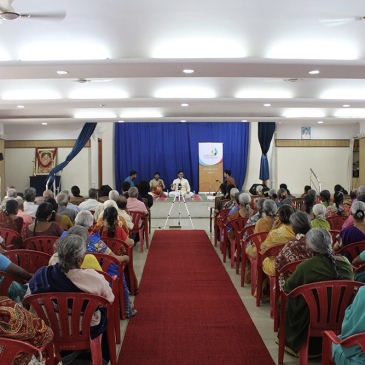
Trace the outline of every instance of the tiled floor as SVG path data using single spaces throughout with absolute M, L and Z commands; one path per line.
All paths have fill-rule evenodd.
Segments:
M 171 210 L 171 203 L 161 202 L 155 202 L 151 210 L 151 218 L 152 216 L 150 242 L 152 240 L 154 231 L 165 228 L 168 229 L 173 226 L 181 225 L 181 229 L 200 229 L 205 230 L 213 243 L 213 235 L 210 231 L 209 209 L 212 204 L 211 202 L 195 203 L 186 204 L 186 208 L 183 203 L 175 203 Z M 240 275 L 236 275 L 235 270 L 230 268 L 230 263 L 223 264 L 244 304 L 257 328 L 275 363 L 277 363 L 278 347 L 275 343 L 276 334 L 273 330 L 273 321 L 270 317 L 269 310 L 269 304 L 263 304 L 259 307 L 256 307 L 255 298 L 251 297 L 250 285 L 246 286 L 242 288 L 240 284 Z M 141 253 L 139 251 L 139 243 L 134 249 L 134 265 L 136 274 L 140 282 L 143 273 L 143 269 L 148 255 L 148 249 Z M 298 364 L 298 359 L 289 355 L 285 355 L 284 364 L 291 365 Z M 122 335 L 124 335 L 128 325 L 128 321 L 121 321 Z M 309 364 L 320 364 L 320 359 L 309 360 Z M 221 256 L 219 248 L 216 248 L 217 255 Z

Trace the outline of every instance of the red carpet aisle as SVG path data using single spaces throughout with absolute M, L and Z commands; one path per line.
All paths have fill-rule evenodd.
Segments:
M 136 297 L 135 305 L 138 310 L 138 315 L 130 320 L 119 358 L 119 365 L 130 365 L 236 365 L 269 365 L 274 364 L 267 350 L 207 236 L 205 231 L 155 231 L 140 287 L 140 294 Z

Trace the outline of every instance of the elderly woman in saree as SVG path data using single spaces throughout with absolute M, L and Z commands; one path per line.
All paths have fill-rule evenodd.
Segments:
M 311 227 L 314 228 L 322 228 L 328 230 L 330 230 L 330 225 L 326 218 L 325 213 L 326 215 L 326 207 L 322 204 L 317 204 L 313 206 L 313 214 L 314 218 L 311 222 Z
M 324 229 L 312 228 L 306 235 L 306 243 L 308 247 L 313 253 L 313 257 L 299 264 L 294 272 L 286 281 L 284 286 L 284 290 L 287 294 L 299 286 L 315 282 L 334 280 L 353 280 L 354 276 L 352 266 L 346 257 L 342 256 L 334 256 L 332 249 L 332 239 L 330 233 Z M 288 298 L 285 309 L 285 317 L 286 345 L 285 350 L 296 357 L 306 339 L 309 321 L 309 310 L 303 297 L 299 296 L 295 298 Z M 321 354 L 322 338 L 311 338 L 309 346 L 309 355 L 315 356 Z
M 109 284 L 101 274 L 92 269 L 81 269 L 81 265 L 84 259 L 86 252 L 86 247 L 85 242 L 82 237 L 71 234 L 59 239 L 56 243 L 56 251 L 58 254 L 58 262 L 54 265 L 41 268 L 35 273 L 29 283 L 30 294 L 53 292 L 82 292 L 99 295 L 111 302 L 115 299 Z M 91 338 L 97 338 L 102 332 L 102 356 L 105 361 L 109 362 L 109 355 L 106 336 L 105 332 L 106 328 L 106 312 L 101 309 L 94 314 L 91 324 L 90 331 Z M 70 353 L 65 356 L 74 358 L 75 353 Z M 68 361 L 65 357 L 63 363 Z

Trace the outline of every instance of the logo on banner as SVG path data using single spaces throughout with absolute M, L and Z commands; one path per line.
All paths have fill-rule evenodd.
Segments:
M 200 164 L 205 166 L 209 166 L 217 164 L 222 161 L 223 156 L 223 152 L 221 148 L 214 144 L 209 143 L 199 144 L 199 162 Z

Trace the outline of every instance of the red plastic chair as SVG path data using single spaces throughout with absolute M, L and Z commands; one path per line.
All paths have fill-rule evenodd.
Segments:
M 103 237 L 102 239 L 107 245 L 115 255 L 122 255 L 124 251 L 129 257 L 129 261 L 125 268 L 126 271 L 127 269 L 130 288 L 130 294 L 134 296 L 135 290 L 135 276 L 133 264 L 133 247 L 129 247 L 127 243 L 121 240 L 116 239 L 107 237 Z
M 4 228 L 0 228 L 0 236 L 2 237 L 3 241 L 1 244 L 5 250 L 19 249 L 20 248 L 21 249 L 25 247 L 21 234 L 16 231 L 9 229 Z
M 132 218 L 132 221 L 134 225 L 133 229 L 130 229 L 129 234 L 136 233 L 140 234 L 139 235 L 140 245 L 140 252 L 143 252 L 144 240 L 145 238 L 146 242 L 146 247 L 148 250 L 149 246 L 149 235 L 148 222 L 148 218 L 144 213 L 140 212 L 136 212 L 130 211 L 130 214 Z
M 234 254 L 240 242 L 241 238 L 239 232 L 241 232 L 244 228 L 248 220 L 248 218 L 242 217 L 240 217 L 227 222 L 227 225 L 230 226 L 233 231 L 234 235 L 233 239 L 227 237 L 229 242 L 230 250 L 231 268 L 234 268 Z M 237 260 L 239 261 L 240 256 L 237 255 Z
M 322 358 L 322 365 L 336 365 L 334 361 L 332 361 L 332 343 L 336 344 L 340 344 L 341 346 L 347 348 L 356 345 L 360 346 L 363 352 L 365 352 L 365 332 L 355 334 L 341 340 L 338 337 L 333 331 L 325 331 L 323 335 Z
M 0 337 L 0 346 L 2 347 L 2 351 L 0 353 L 0 363 L 3 365 L 10 365 L 14 364 L 15 359 L 20 353 L 24 353 L 32 355 L 35 354 L 39 354 L 39 358 L 42 359 L 41 352 L 46 346 L 39 348 L 32 345 L 27 342 L 17 340 L 3 337 Z
M 29 250 L 34 250 L 40 252 L 44 252 L 52 256 L 54 253 L 54 246 L 55 242 L 60 238 L 56 236 L 35 236 L 25 239 L 24 242 L 25 248 Z
M 256 259 L 246 254 L 246 258 L 250 261 L 251 265 L 251 294 L 254 295 L 256 289 L 257 283 L 257 260 L 258 254 L 260 250 L 261 243 L 264 242 L 269 232 L 266 231 L 264 232 L 255 233 L 247 237 L 246 241 L 251 241 L 251 245 L 252 244 L 256 245 L 257 255 Z M 246 262 L 244 259 L 244 255 L 242 255 L 242 259 L 241 282 L 241 286 L 243 286 L 242 283 L 244 283 L 245 270 Z
M 351 263 L 354 258 L 356 258 L 364 249 L 365 251 L 365 241 L 358 241 L 360 242 L 355 242 L 351 244 L 344 246 L 339 250 L 336 253 L 336 255 L 340 255 L 345 256 L 350 260 Z
M 112 304 L 114 316 L 114 325 L 116 344 L 121 344 L 121 340 L 120 321 L 116 319 L 120 318 L 119 317 L 119 279 L 116 277 L 109 275 L 107 272 L 98 270 L 97 272 L 104 276 L 105 280 L 109 283 L 115 298 L 114 302 Z
M 285 265 L 280 269 L 276 271 L 275 277 L 270 276 L 270 302 L 272 310 L 272 316 L 274 320 L 274 332 L 278 331 L 279 327 L 279 317 L 278 302 L 280 295 L 280 285 L 279 283 L 281 279 L 285 280 L 294 272 L 296 268 L 303 260 L 294 261 L 289 263 Z
M 97 295 L 84 293 L 56 292 L 35 294 L 23 298 L 23 304 L 31 306 L 39 317 L 42 319 L 52 328 L 54 335 L 53 343 L 56 356 L 55 364 L 61 360 L 60 351 L 91 350 L 92 365 L 102 365 L 101 335 L 94 339 L 90 339 L 90 326 L 92 317 L 95 311 L 100 307 L 105 307 L 107 311 L 107 318 L 108 324 L 106 330 L 108 341 L 108 347 L 110 355 L 110 361 L 112 365 L 116 365 L 116 353 L 113 310 L 110 302 L 103 297 Z M 48 352 L 52 354 L 52 349 Z
M 223 227 L 227 217 L 230 210 L 231 209 L 221 209 L 223 210 L 219 210 L 215 216 L 214 231 L 214 242 L 216 248 L 218 240 L 220 242 L 221 233 L 223 233 Z
M 48 266 L 51 256 L 47 253 L 24 249 L 14 250 L 8 251 L 3 253 L 3 255 L 9 258 L 11 262 L 19 266 L 28 272 L 34 274 L 40 267 Z
M 261 302 L 261 297 L 263 280 L 264 276 L 263 267 L 263 262 L 265 258 L 274 256 L 276 257 L 284 246 L 285 246 L 285 243 L 282 243 L 275 246 L 271 247 L 264 251 L 258 251 L 257 262 L 257 279 L 256 300 L 256 306 L 260 306 Z M 270 303 L 272 303 L 272 300 L 270 295 Z M 272 281 L 274 281 L 273 278 Z M 270 276 L 269 279 L 270 281 Z
M 284 323 L 285 309 L 287 297 L 294 298 L 301 295 L 307 303 L 309 310 L 309 322 L 307 339 L 299 352 L 299 364 L 304 365 L 308 364 L 308 350 L 310 337 L 322 337 L 324 331 L 331 330 L 337 333 L 341 333 L 341 327 L 346 308 L 351 304 L 359 288 L 365 284 L 359 282 L 348 280 L 330 280 L 332 281 L 316 282 L 303 285 L 296 288 L 288 294 L 281 291 L 281 302 L 279 338 L 279 346 L 278 363 L 283 364 L 285 341 L 285 328 Z
M 340 232 L 339 230 L 329 230 L 330 235 L 331 233 L 332 242 L 332 246 L 336 243 L 337 239 L 337 237 Z
M 254 234 L 255 226 L 256 225 L 252 225 L 242 229 L 241 231 L 237 232 L 236 239 L 236 241 L 238 237 L 240 241 L 240 243 L 237 247 L 236 271 L 236 274 L 239 274 L 240 262 L 241 260 L 245 262 L 244 266 L 246 266 L 246 259 L 247 261 L 246 254 L 246 245 L 250 242 L 246 240 L 248 236 Z M 247 235 L 246 239 L 244 238 L 243 238 L 247 233 Z M 245 285 L 240 285 L 243 286 Z
M 111 263 L 115 264 L 118 268 L 119 277 L 118 279 L 117 292 L 114 294 L 118 300 L 117 312 L 116 313 L 115 318 L 119 317 L 124 320 L 126 319 L 125 301 L 123 284 L 124 266 L 113 256 L 101 253 L 92 253 L 97 259 L 104 272 L 108 272 L 107 271 Z
M 348 216 L 334 216 L 326 218 L 330 225 L 331 230 L 337 230 L 341 231 L 343 223 L 347 220 Z

